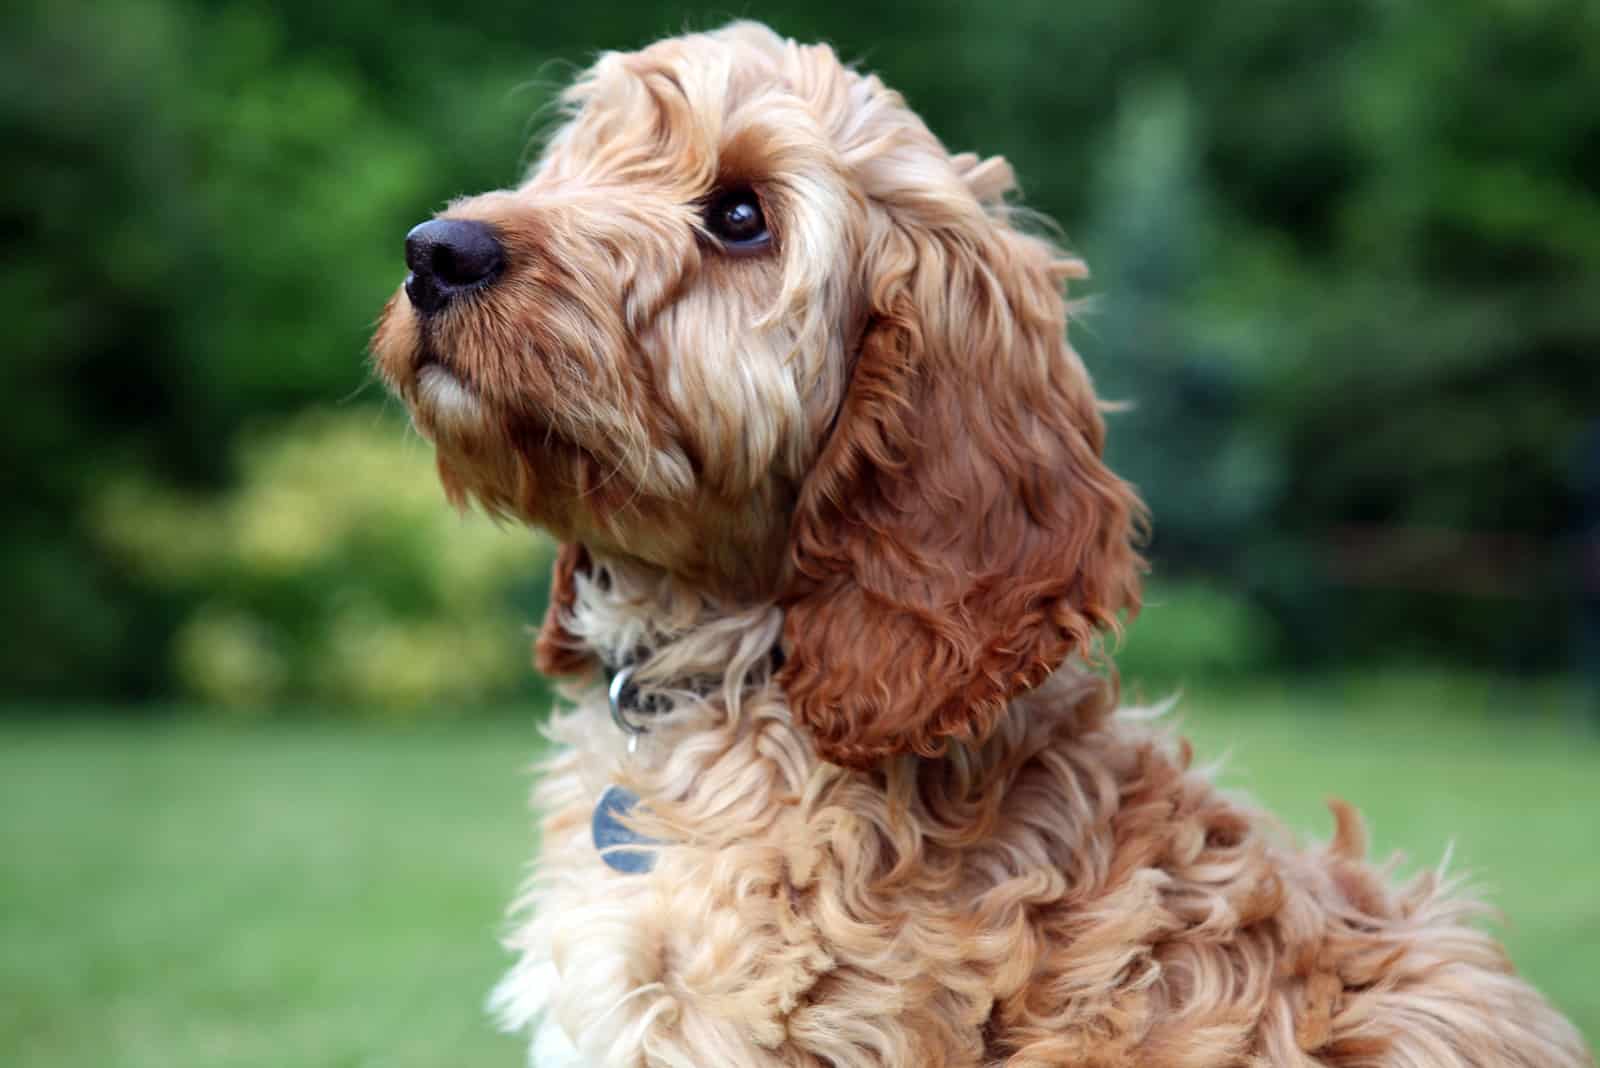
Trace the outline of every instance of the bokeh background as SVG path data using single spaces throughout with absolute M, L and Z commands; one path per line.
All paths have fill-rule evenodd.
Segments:
M 1002 154 L 1095 273 L 1075 336 L 1103 394 L 1130 404 L 1111 424 L 1115 466 L 1139 485 L 1155 514 L 1149 604 L 1120 653 L 1128 690 L 1153 698 L 1182 688 L 1185 727 L 1295 827 L 1325 834 L 1324 795 L 1348 796 L 1372 816 L 1378 846 L 1427 867 L 1455 840 L 1455 862 L 1509 911 L 1512 956 L 1595 1036 L 1600 1005 L 1589 966 L 1600 945 L 1600 429 L 1600 5 L 1587 0 L 900 3 L 751 3 L 736 9 L 654 3 L 446 5 L 342 1 L 14 0 L 0 12 L 0 324 L 0 463 L 7 485 L 0 558 L 0 1057 L 25 1065 L 520 1064 L 519 1044 L 489 1033 L 478 1003 L 502 962 L 492 941 L 533 837 L 521 798 L 548 696 L 528 666 L 528 626 L 541 616 L 550 546 L 536 535 L 450 512 L 432 481 L 430 454 L 371 380 L 363 347 L 379 307 L 402 277 L 402 235 L 453 196 L 513 183 L 532 156 L 554 92 L 598 51 L 754 16 L 882 73 L 953 147 Z

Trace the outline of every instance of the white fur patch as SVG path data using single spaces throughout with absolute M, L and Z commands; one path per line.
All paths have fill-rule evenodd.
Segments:
M 501 983 L 490 999 L 490 1011 L 515 1024 L 507 1030 L 518 1030 L 535 1020 L 529 1063 L 537 1068 L 566 1068 L 582 1064 L 578 1049 L 566 1032 L 544 1011 L 560 978 L 554 963 L 543 962 L 534 966 L 520 968 Z
M 482 420 L 482 410 L 478 398 L 467 385 L 443 367 L 431 363 L 422 368 L 418 376 L 418 397 L 439 424 L 448 427 L 466 427 L 476 425 Z

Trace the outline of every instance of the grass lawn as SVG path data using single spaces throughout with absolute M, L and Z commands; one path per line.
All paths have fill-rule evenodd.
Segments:
M 523 808 L 527 763 L 539 745 L 531 721 L 490 720 L 405 728 L 289 723 L 232 726 L 180 721 L 133 723 L 39 717 L 0 724 L 0 1062 L 33 1068 L 156 1068 L 521 1065 L 523 1044 L 491 1031 L 480 1003 L 505 962 L 494 937 L 533 840 Z M 1600 986 L 1591 978 L 1600 947 L 1600 739 L 1562 717 L 1571 696 L 1482 682 L 1418 679 L 1197 691 L 1179 709 L 1204 758 L 1232 753 L 1226 780 L 1260 796 L 1297 828 L 1327 834 L 1326 796 L 1345 796 L 1366 811 L 1379 850 L 1405 848 L 1414 865 L 1434 862 L 1453 838 L 1457 866 L 1469 869 L 1514 919 L 1505 934 L 1517 963 L 1595 1038 L 1600 1038 Z

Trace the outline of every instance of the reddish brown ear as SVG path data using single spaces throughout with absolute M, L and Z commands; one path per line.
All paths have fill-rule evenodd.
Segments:
M 547 611 L 535 643 L 535 665 L 540 672 L 549 676 L 582 674 L 597 665 L 594 656 L 565 625 L 564 621 L 570 617 L 576 597 L 576 576 L 590 568 L 589 552 L 580 544 L 566 543 L 560 546 L 553 565 Z
M 860 767 L 896 752 L 938 755 L 948 738 L 979 739 L 986 734 L 1010 698 L 1038 684 L 1072 653 L 1091 654 L 1096 632 L 1116 626 L 1119 611 L 1137 611 L 1140 559 L 1130 543 L 1143 509 L 1133 491 L 1102 464 L 1104 427 L 1087 373 L 1066 342 L 1061 281 L 1072 271 L 1046 245 L 995 222 L 973 233 L 930 234 L 894 227 L 881 239 L 873 269 L 874 309 L 834 431 L 801 491 L 790 547 L 794 581 L 785 598 L 787 660 L 780 677 L 797 719 L 809 728 L 824 759 Z

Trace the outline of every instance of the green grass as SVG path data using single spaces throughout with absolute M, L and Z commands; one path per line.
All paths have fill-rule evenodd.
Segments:
M 312 724 L 255 727 L 78 725 L 9 727 L 0 737 L 0 1063 L 37 1068 L 320 1068 L 523 1065 L 524 1045 L 491 1029 L 480 1007 L 504 960 L 495 941 L 503 914 L 531 848 L 524 767 L 537 745 L 532 727 L 474 723 L 404 731 Z
M 532 724 L 489 720 L 400 729 L 311 723 L 234 726 L 193 723 L 53 722 L 37 719 L 0 728 L 0 1061 L 34 1068 L 521 1065 L 523 1044 L 493 1032 L 480 1011 L 483 999 L 505 962 L 494 938 L 531 846 L 524 768 L 538 745 Z M 1600 1035 L 1600 988 L 1591 977 L 1600 944 L 1600 741 L 1560 715 L 1561 696 L 1481 683 L 1413 679 L 1366 685 L 1199 690 L 1179 710 L 1204 759 L 1232 750 L 1226 781 L 1256 793 L 1295 827 L 1326 835 L 1325 796 L 1347 797 L 1367 813 L 1379 851 L 1404 847 L 1415 865 L 1433 863 L 1454 838 L 1457 867 L 1471 870 L 1514 920 L 1504 934 L 1516 960 L 1594 1038 Z

